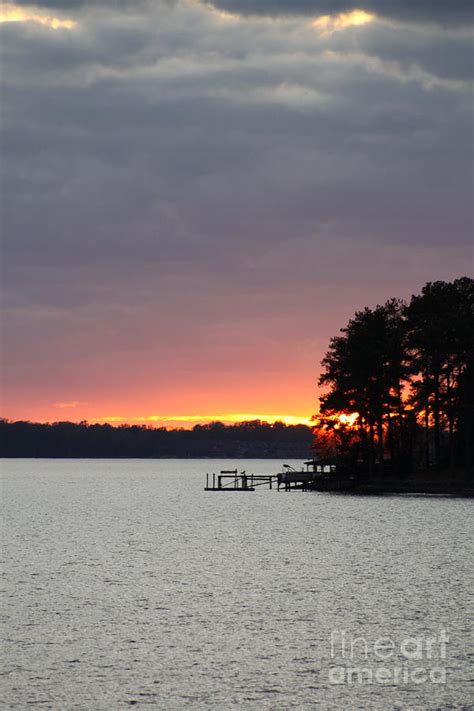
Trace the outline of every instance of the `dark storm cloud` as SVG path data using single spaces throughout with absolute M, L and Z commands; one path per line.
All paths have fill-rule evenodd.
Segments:
M 472 23 L 474 11 L 472 0 L 263 0 L 259 2 L 252 0 L 213 0 L 212 5 L 226 11 L 247 15 L 264 16 L 283 16 L 306 15 L 313 16 L 349 12 L 355 9 L 363 9 L 384 17 L 425 23 L 434 22 L 461 25 L 465 23 Z
M 169 10 L 166 3 L 40 3 L 74 15 L 78 28 L 54 31 L 31 22 L 2 25 L 4 242 L 10 329 L 15 334 L 48 333 L 48 342 L 77 344 L 77 333 L 99 332 L 98 321 L 119 334 L 121 320 L 136 321 L 144 340 L 159 327 L 172 345 L 177 331 L 200 328 L 195 341 L 212 340 L 212 331 L 257 318 L 271 323 L 274 309 L 295 322 L 295 337 L 309 325 L 315 289 L 327 289 L 327 303 L 350 285 L 377 283 L 384 299 L 389 278 L 407 279 L 424 268 L 427 278 L 447 276 L 440 271 L 465 264 L 472 235 L 471 210 L 471 110 L 469 43 L 463 33 L 381 22 L 330 34 L 319 33 L 303 15 L 275 22 L 249 16 L 243 21 L 227 21 L 203 5 L 182 1 Z M 17 357 L 27 363 L 32 347 Z M 101 12 L 119 7 L 133 12 Z M 346 1 L 337 10 L 351 9 Z
M 315 53 L 314 35 L 278 36 L 272 26 L 264 33 L 259 27 L 260 51 L 254 52 L 254 30 L 217 27 L 204 21 L 198 34 L 190 24 L 151 31 L 151 22 L 92 26 L 89 33 L 48 33 L 12 27 L 6 35 L 4 49 L 11 75 L 4 95 L 15 116 L 4 125 L 9 144 L 5 154 L 11 165 L 5 187 L 11 199 L 7 213 L 15 239 L 12 250 L 28 249 L 34 225 L 43 224 L 44 229 L 35 234 L 35 244 L 55 244 L 49 259 L 59 260 L 77 252 L 79 259 L 146 259 L 159 255 L 161 264 L 198 242 L 203 256 L 217 240 L 231 242 L 241 230 L 252 242 L 257 225 L 266 224 L 259 237 L 262 241 L 285 238 L 294 219 L 309 233 L 318 223 L 363 224 L 373 232 L 382 228 L 371 202 L 383 202 L 385 193 L 397 196 L 395 211 L 412 207 L 412 189 L 405 176 L 407 166 L 421 174 L 417 210 L 430 201 L 429 195 L 446 190 L 444 180 L 435 185 L 440 145 L 452 146 L 443 158 L 444 175 L 453 175 L 468 159 L 463 143 L 468 123 L 455 67 L 463 65 L 457 58 L 448 73 L 436 52 L 437 38 L 429 40 L 433 59 L 423 66 L 417 38 L 380 28 L 364 36 L 363 47 L 348 53 L 342 34 L 321 40 Z M 77 221 L 67 225 L 76 211 L 85 228 L 75 240 L 67 236 L 77 231 Z M 441 239 L 434 227 L 418 239 Z M 457 111 L 459 131 L 451 137 L 451 123 Z M 54 211 L 46 209 L 56 195 L 61 199 Z M 394 228 L 392 219 L 384 231 L 388 241 Z M 444 76 L 434 72 L 435 58 L 443 68 Z M 445 202 L 436 200 L 431 211 L 442 210 Z M 448 44 L 454 57 L 459 44 Z M 17 208 L 26 199 L 30 210 Z M 458 204 L 465 192 L 459 188 Z
M 161 5 L 170 6 L 179 0 L 38 0 L 34 3 L 29 0 L 16 0 L 14 4 L 18 6 L 29 6 L 33 5 L 47 9 L 62 10 L 72 12 L 78 9 L 86 9 L 90 10 L 101 9 L 106 9 L 113 12 L 125 10 L 141 9 Z

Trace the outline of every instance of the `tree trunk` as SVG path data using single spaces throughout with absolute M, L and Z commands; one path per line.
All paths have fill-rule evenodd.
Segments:
M 440 463 L 440 392 L 439 375 L 437 374 L 434 381 L 434 399 L 433 406 L 434 428 L 434 452 L 435 468 L 439 471 Z
M 377 435 L 378 443 L 377 441 L 378 448 L 379 472 L 383 472 L 384 458 L 384 439 L 383 422 L 381 417 L 377 423 Z
M 374 425 L 371 419 L 369 423 L 369 463 L 368 461 L 369 467 L 369 478 L 372 479 L 374 472 L 374 462 L 375 458 L 374 445 Z
M 425 438 L 425 463 L 426 471 L 429 471 L 430 465 L 430 454 L 429 431 L 429 399 L 430 398 L 426 397 L 425 406 L 424 416 Z

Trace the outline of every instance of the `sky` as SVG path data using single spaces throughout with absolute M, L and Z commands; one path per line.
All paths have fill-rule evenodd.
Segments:
M 128 422 L 173 427 L 211 420 L 266 419 L 305 423 L 318 408 L 320 362 L 330 342 L 356 310 L 396 297 L 408 299 L 428 281 L 473 276 L 473 170 L 472 45 L 473 9 L 472 0 L 107 0 L 44 0 L 34 3 L 4 3 L 0 6 L 1 78 L 3 301 L 2 416 L 12 419 Z

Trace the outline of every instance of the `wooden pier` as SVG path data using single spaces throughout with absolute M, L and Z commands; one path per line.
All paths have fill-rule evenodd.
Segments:
M 222 470 L 217 476 L 214 472 L 212 475 L 206 474 L 206 484 L 205 491 L 255 491 L 256 487 L 266 485 L 271 489 L 273 488 L 273 482 L 277 483 L 278 475 L 262 475 L 248 474 L 244 471 L 239 473 L 237 469 L 233 470 Z
M 239 473 L 237 469 L 221 470 L 219 474 L 206 474 L 206 484 L 205 491 L 255 491 L 256 487 L 267 485 L 269 489 L 276 487 L 279 492 L 282 487 L 284 491 L 303 490 L 327 490 L 336 484 L 336 464 L 325 461 L 312 460 L 305 463 L 305 469 L 295 470 L 291 465 L 283 465 L 283 471 L 273 475 L 263 475 L 247 474 L 245 470 Z

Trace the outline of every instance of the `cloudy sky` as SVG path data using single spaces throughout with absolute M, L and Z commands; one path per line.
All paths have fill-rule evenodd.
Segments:
M 2 220 L 4 288 L 4 417 L 39 420 L 140 421 L 169 424 L 253 415 L 308 417 L 317 409 L 319 363 L 331 338 L 358 308 L 418 292 L 426 281 L 473 274 L 472 0 L 158 0 L 45 0 L 35 3 L 3 3 L 0 10 L 2 97 Z

